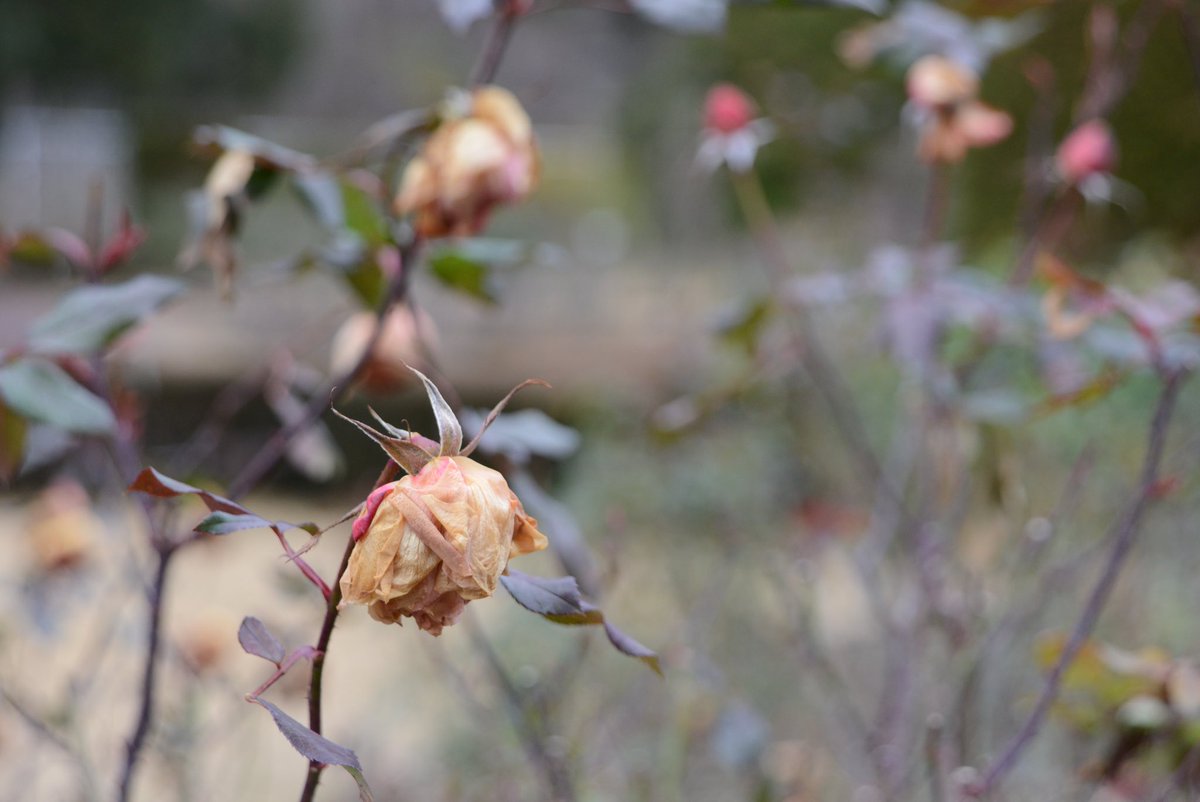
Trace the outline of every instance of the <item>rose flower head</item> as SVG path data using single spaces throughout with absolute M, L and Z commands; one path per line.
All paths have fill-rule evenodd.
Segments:
M 427 362 L 422 340 L 435 352 L 438 336 L 434 321 L 421 309 L 399 304 L 389 312 L 383 323 L 383 328 L 359 379 L 361 386 L 369 392 L 382 394 L 397 391 L 406 387 L 415 380 L 407 365 L 423 366 Z M 373 335 L 378 324 L 376 314 L 364 310 L 353 314 L 339 327 L 332 340 L 330 352 L 330 367 L 333 375 L 343 375 L 354 366 Z
M 740 88 L 730 83 L 718 83 L 710 89 L 705 99 L 701 145 L 697 154 L 697 162 L 704 170 L 714 170 L 723 163 L 736 172 L 745 172 L 753 165 L 758 149 L 773 138 L 774 128 L 768 120 L 756 117 L 758 109 L 754 101 Z
M 1117 145 L 1111 129 L 1104 120 L 1092 119 L 1075 128 L 1060 145 L 1055 154 L 1055 165 L 1058 175 L 1069 185 L 1079 185 L 1090 178 L 1109 174 L 1115 169 L 1117 161 Z
M 380 422 L 388 432 L 384 434 L 358 421 L 350 421 L 373 438 L 408 474 L 373 491 L 353 525 L 354 547 L 340 585 L 343 606 L 363 603 L 376 621 L 399 624 L 406 615 L 434 636 L 455 622 L 468 602 L 492 596 L 512 557 L 545 549 L 547 541 L 500 473 L 469 458 L 483 432 L 522 384 L 497 405 L 472 443 L 462 447 L 462 427 L 434 384 L 414 369 L 426 387 L 438 421 L 440 444 Z
M 906 87 L 911 102 L 921 115 L 919 154 L 922 160 L 929 163 L 955 163 L 964 159 L 969 149 L 990 146 L 1005 139 L 1012 130 L 1012 120 L 1007 113 L 993 108 L 978 100 L 979 78 L 971 69 L 943 56 L 929 55 L 920 59 L 910 67 L 906 80 Z
M 407 164 L 394 205 L 399 215 L 413 214 L 416 233 L 425 237 L 465 236 L 480 233 L 495 205 L 521 201 L 536 187 L 539 169 L 538 154 L 529 117 L 516 98 L 507 90 L 493 86 L 485 86 L 445 104 L 442 121 L 426 142 L 420 153 Z

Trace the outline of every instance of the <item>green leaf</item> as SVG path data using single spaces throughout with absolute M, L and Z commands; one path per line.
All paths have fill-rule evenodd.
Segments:
M 359 236 L 370 245 L 379 245 L 389 241 L 387 221 L 375 200 L 360 188 L 343 180 L 340 185 L 345 227 Z
M 741 305 L 725 314 L 717 323 L 716 331 L 720 339 L 752 356 L 757 352 L 759 339 L 765 325 L 771 317 L 771 304 L 766 299 L 758 299 Z
M 254 697 L 248 700 L 261 706 L 270 713 L 280 731 L 296 751 L 311 761 L 328 765 L 338 765 L 344 767 L 359 786 L 360 799 L 364 802 L 370 802 L 373 798 L 357 757 L 353 751 L 334 742 L 313 731 L 285 713 L 274 705 L 258 697 Z
M 25 419 L 8 408 L 4 403 L 0 402 L 0 484 L 10 482 L 17 474 L 23 463 L 26 438 L 28 426 Z
M 217 511 L 212 513 L 195 526 L 195 531 L 216 535 L 222 535 L 250 529 L 267 528 L 275 528 L 276 523 L 249 513 L 238 514 L 221 511 Z
M 67 294 L 54 309 L 35 323 L 29 334 L 29 346 L 34 352 L 88 354 L 97 353 L 117 338 L 124 331 L 138 323 L 160 306 L 183 291 L 185 285 L 180 281 L 157 276 L 143 275 L 119 285 L 82 287 Z
M 107 403 L 81 386 L 56 364 L 40 358 L 25 358 L 0 368 L 0 397 L 10 410 L 29 420 L 48 424 L 63 430 L 83 434 L 112 434 L 116 425 L 115 416 Z
M 433 276 L 446 286 L 476 299 L 491 304 L 498 304 L 498 296 L 490 268 L 482 262 L 468 257 L 459 251 L 445 250 L 430 257 L 430 266 Z

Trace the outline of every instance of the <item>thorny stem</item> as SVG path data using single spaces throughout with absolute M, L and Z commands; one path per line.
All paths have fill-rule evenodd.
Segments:
M 348 536 L 344 552 L 332 584 L 332 591 L 327 602 L 325 615 L 316 646 L 316 653 L 312 661 L 309 692 L 309 728 L 319 735 L 322 730 L 322 683 L 325 658 L 339 612 L 338 607 L 342 599 L 340 581 L 347 568 L 355 543 L 353 536 Z M 300 797 L 301 802 L 312 802 L 325 764 L 311 760 L 307 770 L 306 781 Z M 394 479 L 399 467 L 389 460 L 374 485 L 376 489 Z
M 1138 534 L 1143 517 L 1155 492 L 1166 439 L 1166 432 L 1186 375 L 1180 371 L 1164 377 L 1164 385 L 1150 427 L 1148 444 L 1137 492 L 1126 511 L 1116 523 L 1110 537 L 1112 544 L 1104 569 L 1089 595 L 1081 614 L 1063 650 L 1046 679 L 1034 709 L 1002 753 L 987 770 L 978 784 L 969 790 L 972 796 L 982 798 L 991 793 L 1017 764 L 1038 733 L 1059 693 L 1065 673 L 1092 633 Z

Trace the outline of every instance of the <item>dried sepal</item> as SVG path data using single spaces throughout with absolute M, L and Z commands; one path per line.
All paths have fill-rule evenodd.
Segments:
M 460 453 L 462 446 L 463 434 L 461 426 L 453 410 L 442 395 L 434 382 L 421 372 L 409 366 L 409 370 L 419 377 L 425 386 L 438 426 L 440 447 L 438 456 L 456 456 Z
M 435 457 L 410 439 L 395 437 L 382 433 L 370 426 L 347 416 L 334 409 L 335 414 L 352 424 L 378 444 L 388 456 L 410 475 L 417 473 Z
M 507 395 L 496 404 L 486 417 L 475 436 L 461 452 L 461 456 L 469 456 L 477 447 L 481 439 L 488 429 L 515 395 L 524 388 L 531 385 L 535 385 L 550 388 L 549 383 L 539 379 L 527 379 L 514 387 Z

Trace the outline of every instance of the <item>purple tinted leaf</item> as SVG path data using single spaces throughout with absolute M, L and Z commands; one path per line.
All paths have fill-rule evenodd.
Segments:
M 604 626 L 608 639 L 618 651 L 642 661 L 661 677 L 663 673 L 658 655 L 653 651 L 606 621 Z
M 278 665 L 286 658 L 286 651 L 283 645 L 267 628 L 259 619 L 252 617 L 245 617 L 242 622 L 238 632 L 238 640 L 243 649 L 248 653 L 260 657 Z
M 582 624 L 601 623 L 604 618 L 594 615 L 600 611 L 593 609 L 594 613 L 585 608 L 576 580 L 572 577 L 547 578 L 532 576 L 509 568 L 509 573 L 500 577 L 503 585 L 521 606 L 558 623 L 569 624 Z
M 328 765 L 339 765 L 355 770 L 361 775 L 362 768 L 355 753 L 351 750 L 321 736 L 288 715 L 271 703 L 259 697 L 255 697 L 249 700 L 265 708 L 272 716 L 278 728 L 296 750 L 309 760 Z
M 567 625 L 603 625 L 610 642 L 622 653 L 639 659 L 661 676 L 661 666 L 655 653 L 605 621 L 602 611 L 597 607 L 582 599 L 575 579 L 569 576 L 552 579 L 532 576 L 511 569 L 499 579 L 519 605 L 556 623 Z

